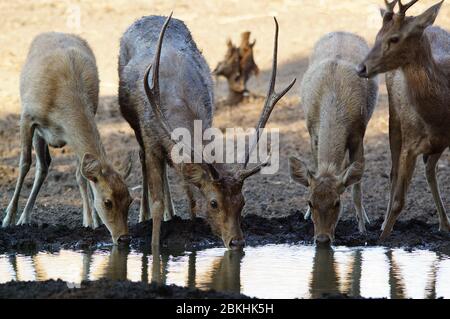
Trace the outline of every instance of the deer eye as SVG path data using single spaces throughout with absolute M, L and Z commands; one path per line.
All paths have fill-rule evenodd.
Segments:
M 210 206 L 214 209 L 215 209 L 219 206 L 218 205 L 217 201 L 213 199 L 213 200 L 210 201 Z
M 308 205 L 312 210 L 313 207 L 312 202 L 308 200 Z
M 399 42 L 400 41 L 400 37 L 396 35 L 389 38 L 389 44 L 395 44 Z
M 108 199 L 104 201 L 104 205 L 106 209 L 110 209 L 112 208 L 112 204 L 113 205 L 111 200 Z
M 334 205 L 336 209 L 338 206 L 339 208 L 340 202 L 340 200 L 337 200 Z

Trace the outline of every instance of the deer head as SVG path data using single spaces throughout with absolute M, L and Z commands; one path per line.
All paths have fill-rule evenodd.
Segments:
M 443 1 L 431 7 L 419 16 L 413 17 L 407 17 L 406 13 L 409 8 L 415 4 L 418 0 L 413 0 L 406 4 L 402 4 L 401 0 L 396 0 L 389 2 L 385 0 L 386 8 L 381 10 L 383 21 L 382 29 L 378 32 L 374 46 L 365 59 L 357 68 L 359 76 L 368 78 L 406 65 L 420 58 L 417 56 L 419 44 L 426 28 L 433 24 L 442 5 Z M 394 8 L 398 2 L 399 7 L 399 11 L 394 14 Z
M 99 216 L 110 232 L 114 244 L 123 243 L 128 243 L 130 239 L 128 235 L 128 211 L 132 201 L 128 188 L 124 181 L 130 173 L 131 169 L 131 158 L 128 163 L 122 170 L 122 174 L 117 172 L 111 165 L 102 162 L 92 154 L 86 153 L 83 157 L 81 163 L 81 173 L 90 183 L 93 192 L 94 202 L 94 206 Z
M 247 168 L 248 156 L 243 166 L 235 164 L 232 169 L 222 164 L 206 162 L 201 153 L 198 157 L 203 159 L 203 163 L 180 163 L 180 170 L 185 180 L 197 187 L 205 198 L 207 202 L 207 220 L 213 232 L 221 238 L 225 246 L 230 249 L 241 249 L 244 245 L 244 238 L 241 228 L 241 216 L 245 201 L 242 191 L 243 185 L 246 179 L 260 171 L 267 162 L 258 165 L 252 168 Z M 161 134 L 173 147 L 176 143 L 171 138 L 172 130 L 161 108 L 159 81 L 159 69 L 161 49 L 165 31 L 171 19 L 170 14 L 163 27 L 158 42 L 153 63 L 148 68 L 144 77 L 144 86 L 148 99 L 156 118 L 160 124 Z M 278 28 L 278 24 L 275 18 L 276 26 L 272 76 L 265 104 L 257 127 L 258 139 L 260 130 L 264 128 L 275 105 L 290 89 L 294 84 L 296 79 L 284 90 L 279 94 L 275 93 L 274 88 L 276 79 Z M 153 71 L 151 85 L 149 85 L 149 71 Z M 185 146 L 191 150 L 191 154 L 196 153 L 189 145 Z
M 310 189 L 308 203 L 314 227 L 314 238 L 317 244 L 330 244 L 334 239 L 335 229 L 338 222 L 341 210 L 341 204 L 340 197 L 347 187 L 360 181 L 363 173 L 363 164 L 356 162 L 353 163 L 342 172 L 337 172 L 337 168 L 333 166 L 320 167 L 317 173 L 312 172 L 302 161 L 292 156 L 289 162 L 291 176 L 293 180 L 302 185 Z
M 246 91 L 246 83 L 251 76 L 259 74 L 259 69 L 254 60 L 253 53 L 253 48 L 256 43 L 256 39 L 250 44 L 250 32 L 246 31 L 241 34 L 241 43 L 239 47 L 235 46 L 230 39 L 227 42 L 227 52 L 224 59 L 217 66 L 213 72 L 214 75 L 226 77 L 230 90 L 231 90 L 237 93 L 242 93 Z

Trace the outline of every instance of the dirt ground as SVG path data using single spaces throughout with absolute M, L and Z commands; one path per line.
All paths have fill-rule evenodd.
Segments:
M 211 291 L 204 291 L 180 287 L 174 285 L 166 286 L 161 286 L 154 283 L 150 284 L 127 281 L 115 281 L 103 279 L 95 282 L 84 282 L 78 287 L 74 289 L 69 288 L 66 282 L 59 280 L 51 280 L 43 282 L 11 282 L 6 284 L 0 285 L 0 299 L 70 299 L 160 299 L 225 299 L 248 299 L 244 295 L 232 293 L 226 293 Z
M 270 69 L 274 25 L 271 16 L 277 16 L 280 26 L 279 65 L 278 87 L 285 85 L 295 76 L 299 83 L 306 68 L 309 52 L 320 36 L 330 31 L 343 30 L 358 33 L 372 43 L 381 22 L 378 6 L 383 1 L 367 0 L 350 1 L 312 0 L 205 1 L 127 1 L 123 0 L 75 1 L 0 1 L 3 22 L 0 26 L 0 176 L 0 211 L 4 211 L 12 195 L 18 171 L 19 143 L 18 125 L 20 108 L 18 89 L 19 73 L 31 41 L 38 33 L 51 30 L 77 33 L 87 39 L 96 54 L 101 78 L 101 98 L 97 122 L 109 157 L 118 163 L 125 158 L 127 151 L 137 150 L 137 144 L 130 128 L 121 117 L 117 101 L 117 61 L 120 36 L 131 23 L 143 15 L 168 13 L 173 10 L 174 16 L 185 21 L 212 69 L 225 53 L 225 41 L 229 37 L 238 42 L 241 32 L 249 30 L 257 41 L 255 48 L 255 60 L 262 71 L 259 77 L 250 80 L 249 87 L 254 93 L 265 95 Z M 244 213 L 265 217 L 281 217 L 303 213 L 306 206 L 306 190 L 290 181 L 287 160 L 291 154 L 310 159 L 309 140 L 300 106 L 298 83 L 273 112 L 269 126 L 280 128 L 281 163 L 279 173 L 274 176 L 257 175 L 246 182 L 245 189 L 246 204 Z M 62 225 L 72 228 L 81 226 L 81 200 L 75 180 L 75 157 L 70 148 L 51 151 L 54 160 L 48 178 L 41 191 L 34 209 L 33 220 L 41 225 Z M 390 159 L 387 132 L 388 128 L 387 97 L 383 78 L 381 80 L 379 103 L 368 128 L 365 141 L 366 159 L 366 170 L 363 180 L 365 206 L 370 218 L 378 222 L 387 208 Z M 419 163 L 408 197 L 406 207 L 400 218 L 406 223 L 410 221 L 428 223 L 437 229 L 437 213 L 424 176 L 423 165 Z M 262 99 L 257 99 L 232 108 L 222 107 L 215 112 L 214 125 L 220 128 L 254 126 L 262 106 Z M 136 156 L 132 173 L 127 182 L 136 200 L 132 206 L 130 217 L 131 224 L 137 222 L 141 178 L 139 161 Z M 445 206 L 449 208 L 450 180 L 450 156 L 448 152 L 441 157 L 438 175 Z M 186 218 L 186 200 L 178 184 L 178 178 L 172 174 L 171 181 L 177 214 Z M 435 24 L 450 28 L 450 5 L 445 3 Z M 20 203 L 22 208 L 31 189 L 34 173 L 33 168 L 27 176 Z M 346 193 L 344 220 L 354 220 L 354 210 Z M 218 102 L 226 96 L 226 86 L 223 80 L 217 80 L 216 94 Z M 411 15 L 420 12 L 435 2 L 423 0 L 411 9 Z M 77 12 L 81 13 L 80 24 L 77 24 Z

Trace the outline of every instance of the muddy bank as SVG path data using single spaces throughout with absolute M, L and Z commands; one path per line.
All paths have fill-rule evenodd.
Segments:
M 109 234 L 104 226 L 94 230 L 81 227 L 72 228 L 64 226 L 42 224 L 37 225 L 14 227 L 0 230 L 0 253 L 11 252 L 30 252 L 42 250 L 55 251 L 62 249 L 95 249 L 110 246 L 111 242 Z M 349 246 L 369 246 L 382 245 L 388 247 L 422 248 L 446 253 L 450 253 L 450 233 L 438 232 L 438 225 L 412 220 L 398 222 L 392 235 L 384 242 L 378 242 L 382 220 L 378 219 L 371 223 L 366 234 L 358 234 L 356 221 L 343 220 L 338 224 L 335 244 Z M 298 213 L 284 218 L 268 219 L 254 215 L 247 215 L 242 222 L 247 245 L 251 246 L 271 244 L 294 243 L 312 243 L 313 226 L 311 221 L 305 221 L 302 214 Z M 172 250 L 177 249 L 181 251 L 214 247 L 222 247 L 222 241 L 212 234 L 209 227 L 202 219 L 198 218 L 194 221 L 186 220 L 176 217 L 171 221 L 162 224 L 162 248 L 168 247 Z M 136 224 L 130 227 L 130 233 L 132 237 L 131 248 L 147 251 L 151 244 L 151 234 L 152 222 L 148 222 Z
M 80 286 L 69 288 L 68 284 L 61 280 L 51 280 L 43 282 L 11 282 L 4 284 L 0 284 L 0 299 L 250 299 L 249 297 L 242 294 L 227 292 L 219 292 L 212 290 L 206 291 L 181 287 L 174 285 L 158 285 L 154 283 L 149 284 L 140 282 L 122 281 L 115 281 L 104 279 L 96 281 L 88 281 L 82 282 Z M 319 298 L 324 299 L 365 299 L 361 297 L 353 297 L 346 294 L 324 294 Z
M 166 285 L 160 286 L 154 283 L 150 284 L 127 281 L 114 281 L 104 279 L 91 282 L 88 281 L 82 282 L 80 286 L 75 288 L 69 288 L 67 282 L 51 280 L 43 282 L 11 282 L 0 285 L 0 299 L 6 299 L 10 298 L 17 299 L 90 299 L 94 298 L 99 299 L 157 299 L 161 298 L 168 299 L 238 299 L 249 298 L 240 294 L 212 291 L 202 291 L 198 289 L 193 289 L 185 288 L 173 285 L 167 286 Z

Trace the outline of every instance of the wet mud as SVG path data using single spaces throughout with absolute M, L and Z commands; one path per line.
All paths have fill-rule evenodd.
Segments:
M 79 227 L 71 228 L 66 226 L 41 224 L 37 225 L 10 227 L 0 231 L 0 253 L 16 252 L 55 251 L 62 249 L 79 249 L 85 250 L 96 249 L 110 246 L 111 242 L 109 234 L 106 228 L 102 226 L 95 230 Z M 356 246 L 372 246 L 401 247 L 410 249 L 422 248 L 445 253 L 450 252 L 450 232 L 439 232 L 437 224 L 431 224 L 416 220 L 398 221 L 391 236 L 383 242 L 379 242 L 380 229 L 382 222 L 381 218 L 370 223 L 366 234 L 358 234 L 356 222 L 347 220 L 341 221 L 338 225 L 336 233 L 335 245 Z M 243 228 L 246 239 L 246 244 L 250 246 L 289 243 L 313 243 L 313 226 L 311 220 L 304 220 L 301 212 L 284 218 L 275 218 L 269 219 L 254 215 L 247 215 L 243 220 Z M 162 223 L 161 249 L 168 247 L 172 250 L 193 250 L 223 246 L 221 240 L 213 234 L 203 219 L 197 218 L 194 222 L 176 217 L 172 221 Z M 134 249 L 148 251 L 151 244 L 151 237 L 152 221 L 131 225 L 130 232 L 132 239 L 130 246 Z
M 90 299 L 94 298 L 99 299 L 188 299 L 243 299 L 248 297 L 240 294 L 223 292 L 207 291 L 185 288 L 173 285 L 168 286 L 162 285 L 132 282 L 130 281 L 115 281 L 104 279 L 92 282 L 88 281 L 82 282 L 80 286 L 76 287 L 72 286 L 61 280 L 51 280 L 43 282 L 10 282 L 0 286 L 0 299 L 6 299 L 10 298 L 17 299 Z

